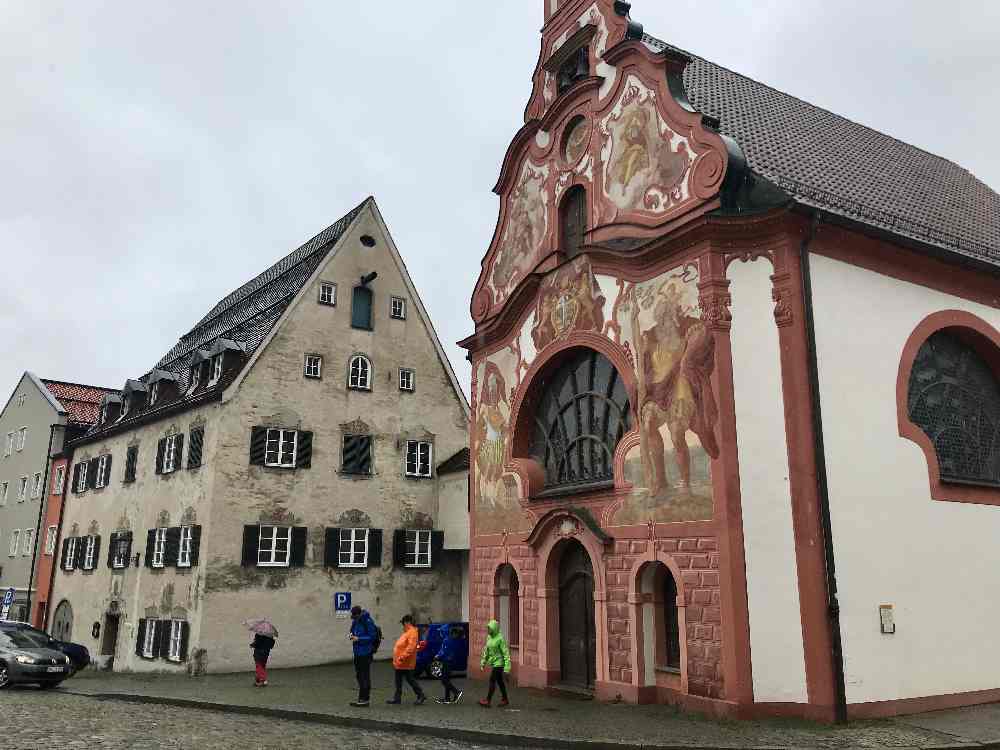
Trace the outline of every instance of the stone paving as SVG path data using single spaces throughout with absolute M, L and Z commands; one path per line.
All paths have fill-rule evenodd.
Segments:
M 88 671 L 65 683 L 60 690 L 102 696 L 117 695 L 130 699 L 154 698 L 249 708 L 260 707 L 307 714 L 325 721 L 388 722 L 388 730 L 411 724 L 413 731 L 454 737 L 454 730 L 488 734 L 458 736 L 462 739 L 510 745 L 512 735 L 544 747 L 546 739 L 649 747 L 758 748 L 920 748 L 1000 746 L 1000 705 L 880 721 L 856 722 L 837 727 L 792 720 L 754 721 L 721 721 L 685 714 L 668 707 L 600 703 L 557 697 L 533 690 L 512 689 L 511 708 L 483 710 L 475 704 L 485 688 L 482 682 L 455 680 L 468 691 L 460 706 L 440 706 L 431 701 L 420 707 L 412 705 L 413 694 L 405 694 L 403 706 L 386 706 L 392 682 L 392 666 L 381 662 L 374 667 L 372 708 L 357 710 L 346 705 L 356 696 L 352 665 L 340 665 L 271 671 L 271 687 L 256 690 L 248 673 L 191 678 L 166 675 L 116 675 Z M 423 680 L 422 684 L 431 698 L 441 692 L 437 682 Z M 421 747 L 445 747 L 437 737 L 427 737 Z
M 153 705 L 140 705 L 105 699 L 98 700 L 70 694 L 61 689 L 47 692 L 25 686 L 0 693 L 0 747 L 21 750 L 123 749 L 146 750 L 165 748 L 172 750 L 231 750 L 235 748 L 294 748 L 298 750 L 328 750 L 332 747 L 355 748 L 362 750 L 486 750 L 485 746 L 435 738 L 415 737 L 397 733 L 351 729 L 312 723 L 243 716 L 202 710 Z

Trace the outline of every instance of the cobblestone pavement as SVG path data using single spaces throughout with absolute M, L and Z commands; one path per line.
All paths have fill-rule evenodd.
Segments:
M 105 748 L 142 750 L 155 748 L 213 750 L 240 748 L 294 748 L 298 750 L 329 750 L 332 746 L 365 750 L 490 750 L 485 746 L 425 737 L 408 737 L 399 734 L 351 729 L 301 722 L 243 716 L 202 710 L 101 700 L 56 692 L 42 692 L 32 688 L 18 688 L 0 692 L 0 746 L 18 750 L 85 749 L 96 750 Z

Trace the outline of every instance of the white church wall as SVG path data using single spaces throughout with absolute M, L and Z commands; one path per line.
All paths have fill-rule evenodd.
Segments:
M 837 576 L 840 599 L 848 703 L 902 699 L 1000 688 L 1000 637 L 996 628 L 1000 618 L 1000 544 L 1000 507 L 931 500 L 924 452 L 914 443 L 898 436 L 896 382 L 903 347 L 916 326 L 930 313 L 951 309 L 967 311 L 1000 328 L 1000 311 L 817 255 L 810 255 L 823 423 Z M 887 636 L 880 633 L 879 605 L 893 604 L 897 633 Z
M 781 377 L 778 330 L 774 321 L 770 263 L 764 259 L 749 263 L 733 263 L 729 268 L 732 318 L 732 348 L 739 465 L 746 558 L 753 688 L 755 702 L 807 702 L 807 693 L 792 515 Z

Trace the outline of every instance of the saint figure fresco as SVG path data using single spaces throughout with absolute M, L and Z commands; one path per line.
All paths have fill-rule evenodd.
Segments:
M 478 402 L 475 427 L 476 467 L 479 503 L 495 508 L 500 500 L 507 500 L 503 480 L 503 466 L 510 412 L 505 380 L 496 364 L 486 361 L 480 398 Z
M 547 175 L 547 168 L 536 169 L 526 163 L 520 182 L 510 194 L 510 207 L 502 240 L 494 263 L 491 280 L 499 298 L 505 297 L 533 266 L 537 258 L 537 252 L 546 231 L 546 220 L 545 207 L 542 193 L 544 181 Z

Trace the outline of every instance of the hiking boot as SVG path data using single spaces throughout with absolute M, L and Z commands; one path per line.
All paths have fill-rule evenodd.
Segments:
M 399 699 L 393 698 L 395 699 L 390 699 L 386 700 L 386 704 L 393 705 L 397 705 L 401 704 L 401 700 Z
M 444 705 L 450 704 L 452 701 L 446 698 L 436 698 L 435 701 L 436 703 Z
M 267 682 L 269 681 L 265 680 L 264 681 L 260 683 L 260 687 L 267 687 L 269 683 Z
M 510 702 L 506 699 L 502 699 L 499 703 L 499 707 L 501 708 L 508 707 Z
M 367 701 L 352 701 L 349 705 L 352 707 L 369 707 L 371 702 Z
M 480 699 L 478 703 L 481 707 L 486 708 L 490 708 L 491 704 L 489 700 L 485 699 Z
M 418 705 L 416 706 L 423 705 L 426 701 L 426 695 L 421 695 L 416 698 L 414 705 Z
M 464 692 L 460 690 L 455 695 L 451 702 L 455 704 L 459 703 L 462 698 L 464 694 Z

